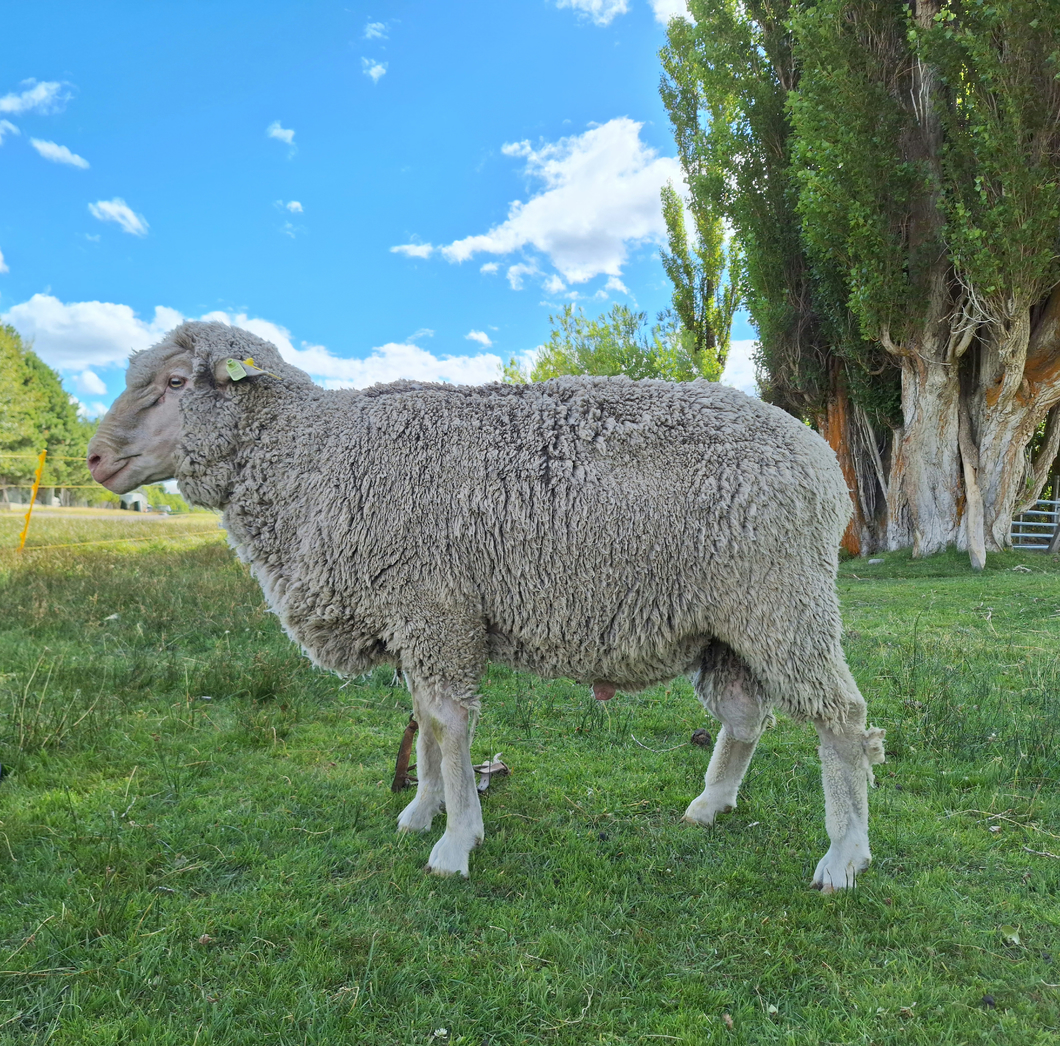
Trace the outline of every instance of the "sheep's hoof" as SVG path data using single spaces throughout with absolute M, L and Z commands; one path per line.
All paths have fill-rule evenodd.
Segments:
M 407 833 L 411 832 L 422 833 L 429 831 L 434 817 L 425 817 L 414 812 L 411 816 L 406 817 L 404 811 L 399 818 L 397 824 L 398 831 L 402 833 Z
M 469 856 L 470 848 L 456 843 L 446 832 L 438 841 L 433 848 L 426 867 L 430 874 L 441 876 L 461 876 L 465 879 L 469 877 Z
M 729 813 L 736 809 L 736 803 L 726 803 L 716 808 L 707 802 L 702 802 L 697 799 L 692 802 L 686 810 L 682 818 L 683 822 L 704 827 L 712 827 L 718 814 Z
M 437 804 L 432 811 L 430 802 L 422 802 L 417 794 L 398 816 L 397 827 L 399 832 L 425 832 L 430 829 L 435 815 L 440 812 L 441 804 Z
M 852 844 L 850 845 L 831 848 L 818 865 L 810 887 L 827 895 L 843 889 L 855 888 L 858 875 L 870 866 L 871 858 L 866 846 Z
M 681 819 L 683 823 L 703 827 L 712 827 L 714 822 L 713 816 L 709 819 L 702 819 L 684 814 Z

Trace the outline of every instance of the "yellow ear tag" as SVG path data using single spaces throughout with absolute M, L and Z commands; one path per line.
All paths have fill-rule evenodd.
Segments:
M 241 363 L 235 359 L 229 358 L 226 363 L 226 369 L 229 376 L 233 381 L 238 381 L 246 377 L 247 373 Z

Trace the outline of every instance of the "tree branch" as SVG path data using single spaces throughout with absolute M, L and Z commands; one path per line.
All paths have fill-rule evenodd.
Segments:
M 1060 406 L 1053 406 L 1047 415 L 1046 430 L 1040 449 L 1033 462 L 1027 463 L 1030 482 L 1029 491 L 1026 497 L 1015 506 L 1013 516 L 1021 514 L 1037 502 L 1050 474 L 1051 468 L 1060 450 Z
M 958 413 L 958 439 L 965 482 L 967 505 L 965 520 L 969 556 L 972 569 L 978 571 L 985 567 L 985 537 L 983 497 L 978 484 L 979 455 L 971 434 L 970 419 L 966 402 L 962 399 Z

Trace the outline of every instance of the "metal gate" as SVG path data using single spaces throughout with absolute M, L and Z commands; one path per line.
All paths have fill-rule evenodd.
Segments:
M 1050 543 L 1060 522 L 1060 500 L 1052 499 L 1044 499 L 1036 502 L 1035 506 L 1013 519 L 1010 532 L 1012 547 L 1017 549 L 1047 551 Z

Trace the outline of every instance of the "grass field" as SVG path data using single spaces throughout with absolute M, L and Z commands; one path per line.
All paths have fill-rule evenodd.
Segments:
M 513 775 L 493 783 L 484 801 L 486 837 L 467 882 L 426 877 L 421 870 L 441 825 L 427 838 L 396 835 L 394 821 L 411 794 L 391 795 L 388 783 L 411 701 L 387 670 L 347 682 L 313 670 L 286 639 L 208 516 L 161 520 L 40 518 L 31 533 L 37 546 L 131 537 L 151 540 L 10 552 L 22 518 L 0 519 L 0 810 L 0 1043 L 20 1044 L 515 1044 L 519 1043 L 1054 1044 L 1060 1041 L 1060 709 L 1060 566 L 1043 556 L 997 556 L 979 577 L 956 555 L 915 563 L 902 556 L 843 564 L 841 580 L 849 659 L 877 724 L 888 728 L 888 758 L 871 799 L 874 863 L 854 891 L 824 898 L 807 885 L 826 844 L 814 733 L 783 719 L 762 739 L 738 809 L 708 832 L 679 823 L 685 804 L 700 791 L 708 752 L 687 742 L 705 720 L 686 681 L 597 705 L 584 687 L 490 668 L 474 759 L 501 752 Z

